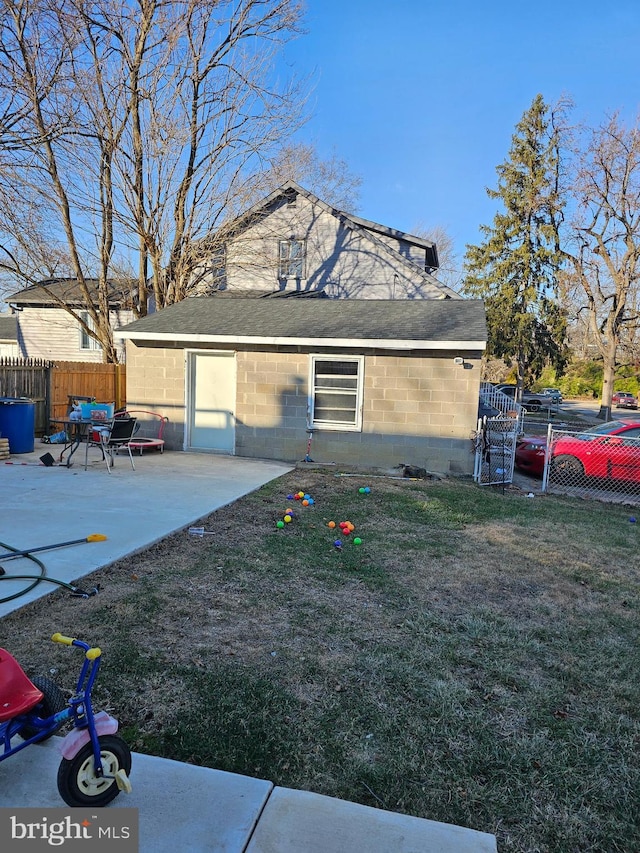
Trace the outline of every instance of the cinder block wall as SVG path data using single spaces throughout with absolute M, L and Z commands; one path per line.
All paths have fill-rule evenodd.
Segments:
M 364 374 L 363 425 L 361 432 L 314 431 L 311 456 L 317 462 L 334 462 L 339 465 L 388 468 L 403 463 L 446 473 L 471 473 L 473 466 L 470 433 L 476 427 L 480 373 L 480 352 L 465 357 L 465 365 L 455 365 L 453 359 L 459 352 L 441 352 L 431 357 L 375 352 L 365 354 Z M 301 461 L 306 454 L 309 358 L 307 353 L 280 350 L 264 352 L 237 351 L 236 454 L 243 456 Z M 132 408 L 150 408 L 170 418 L 166 430 L 167 448 L 183 448 L 185 416 L 185 359 L 183 349 L 140 347 L 129 342 L 127 350 L 128 405 Z
M 480 352 L 465 360 L 465 365 L 454 365 L 453 360 L 457 354 L 445 352 L 435 357 L 396 355 L 373 353 L 365 356 L 362 432 L 314 431 L 311 456 L 314 461 L 356 466 L 389 467 L 404 463 L 446 473 L 471 473 L 473 468 L 470 435 L 477 422 L 480 364 Z M 238 353 L 238 401 L 237 454 L 300 461 L 306 456 L 309 359 L 307 353 L 266 352 L 262 353 Z
M 127 341 L 126 352 L 127 378 L 127 408 L 149 410 L 169 418 L 164 431 L 165 445 L 167 449 L 182 450 L 184 441 L 185 409 L 185 354 L 182 348 L 160 348 L 139 346 L 131 341 Z M 157 430 L 157 423 L 151 428 Z

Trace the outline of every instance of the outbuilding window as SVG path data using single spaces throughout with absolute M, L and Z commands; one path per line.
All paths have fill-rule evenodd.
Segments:
M 363 357 L 343 357 L 311 356 L 311 377 L 310 386 L 312 390 L 310 427 L 352 431 L 360 431 L 362 423 L 362 405 L 364 362 Z
M 280 279 L 289 279 L 291 278 L 300 279 L 304 277 L 305 244 L 303 240 L 298 240 L 292 239 L 279 241 L 279 267 L 278 274 Z

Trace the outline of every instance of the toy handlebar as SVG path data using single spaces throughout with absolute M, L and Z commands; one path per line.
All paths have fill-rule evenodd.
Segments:
M 67 637 L 57 632 L 52 635 L 51 640 L 54 642 L 70 646 L 73 645 L 84 649 L 88 660 L 95 660 L 101 656 L 101 650 L 98 646 L 92 648 L 87 644 L 75 638 Z
M 58 632 L 57 632 L 52 635 L 51 639 L 53 642 L 68 645 L 72 645 L 74 641 L 74 638 L 64 636 Z

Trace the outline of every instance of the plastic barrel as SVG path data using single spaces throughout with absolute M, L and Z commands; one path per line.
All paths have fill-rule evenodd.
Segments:
M 16 454 L 33 452 L 35 445 L 34 433 L 35 421 L 35 403 L 31 400 L 24 398 L 18 398 L 0 397 L 0 436 L 8 439 L 10 452 Z

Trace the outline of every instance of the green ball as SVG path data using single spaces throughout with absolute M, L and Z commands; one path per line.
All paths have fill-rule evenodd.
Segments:
M 359 491 L 360 494 L 365 494 L 365 489 L 364 487 L 360 487 L 358 491 Z
M 285 522 L 281 520 L 279 520 L 276 525 L 279 528 L 284 528 L 285 524 Z
M 355 537 L 353 540 L 353 544 L 355 545 L 359 545 L 362 544 L 362 539 L 359 537 Z

